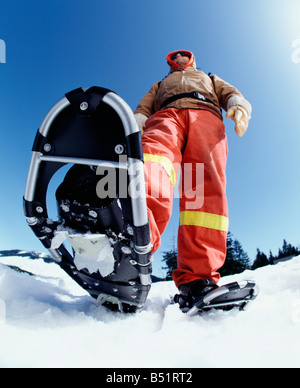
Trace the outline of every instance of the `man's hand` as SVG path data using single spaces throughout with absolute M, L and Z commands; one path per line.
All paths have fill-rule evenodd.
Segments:
M 134 115 L 138 126 L 142 133 L 143 135 L 144 126 L 145 128 L 145 123 L 148 118 L 148 117 L 143 114 L 139 113 L 135 113 L 135 115 Z
M 236 105 L 231 107 L 228 111 L 226 115 L 226 118 L 231 118 L 235 123 L 235 130 L 238 136 L 243 136 L 247 129 L 249 120 L 248 113 L 245 108 L 239 105 Z

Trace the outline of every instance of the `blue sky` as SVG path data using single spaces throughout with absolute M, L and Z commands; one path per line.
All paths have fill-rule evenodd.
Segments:
M 296 246 L 300 244 L 300 181 L 299 177 L 300 157 L 300 111 L 299 107 L 300 85 L 300 55 L 295 51 L 300 35 L 300 0 L 254 0 L 250 2 L 234 0 L 222 1 L 180 0 L 60 0 L 42 1 L 0 0 L 0 37 L 6 44 L 6 63 L 0 63 L 0 122 L 1 134 L 0 249 L 44 250 L 27 225 L 23 214 L 22 201 L 34 136 L 49 108 L 67 92 L 75 88 L 96 85 L 115 90 L 133 109 L 155 81 L 162 79 L 169 72 L 165 57 L 168 52 L 178 49 L 187 49 L 194 52 L 198 66 L 204 71 L 215 73 L 238 88 L 252 104 L 253 112 L 248 131 L 243 138 L 236 137 L 232 120 L 224 120 L 230 148 L 227 169 L 230 230 L 253 260 L 258 247 L 268 254 L 270 248 L 276 254 L 284 239 Z M 175 202 L 174 215 L 163 238 L 163 246 L 155 257 L 154 273 L 161 274 L 160 252 L 173 248 L 178 222 L 178 213 Z

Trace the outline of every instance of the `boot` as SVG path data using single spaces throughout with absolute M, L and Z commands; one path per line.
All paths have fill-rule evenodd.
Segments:
M 175 303 L 178 303 L 181 311 L 185 313 L 191 309 L 198 300 L 202 298 L 207 294 L 218 287 L 212 280 L 208 279 L 198 279 L 188 283 L 183 284 L 179 286 L 179 292 L 181 293 L 175 295 L 174 298 Z

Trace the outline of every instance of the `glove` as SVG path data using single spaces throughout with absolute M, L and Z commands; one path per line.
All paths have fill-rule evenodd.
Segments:
M 145 127 L 145 123 L 148 118 L 148 117 L 143 114 L 139 113 L 135 113 L 134 115 L 138 126 L 142 133 L 143 135 L 143 130 Z
M 246 109 L 239 105 L 233 105 L 228 111 L 226 115 L 226 118 L 231 118 L 235 123 L 235 130 L 238 136 L 243 136 L 246 131 L 248 126 L 249 118 L 248 113 Z

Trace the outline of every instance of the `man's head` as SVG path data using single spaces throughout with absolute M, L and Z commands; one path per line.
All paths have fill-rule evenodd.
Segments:
M 178 52 L 174 54 L 173 55 L 171 59 L 183 68 L 185 67 L 189 60 L 190 59 L 188 55 L 184 52 Z
M 192 52 L 185 50 L 179 50 L 171 52 L 167 56 L 167 61 L 173 71 L 176 70 L 181 70 L 186 68 L 191 65 L 194 61 L 194 57 Z

